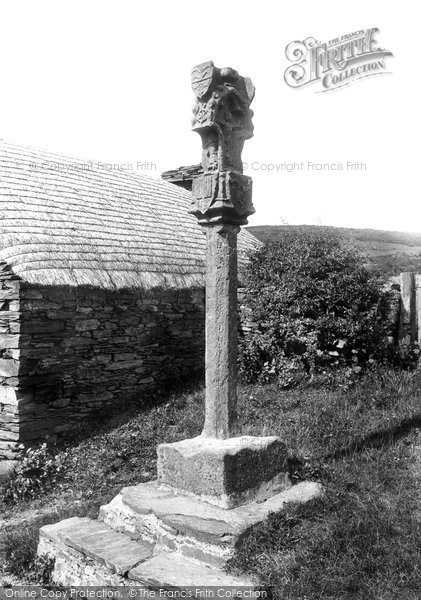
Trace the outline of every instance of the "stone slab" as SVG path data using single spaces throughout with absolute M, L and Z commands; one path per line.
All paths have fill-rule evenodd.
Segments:
M 169 444 L 159 444 L 158 449 L 158 482 L 197 497 L 208 502 L 224 508 L 231 508 L 250 502 L 264 492 L 269 497 L 291 486 L 287 473 L 287 447 L 278 437 L 258 437 L 246 436 L 224 439 L 219 439 L 199 436 L 195 438 Z
M 147 587 L 169 588 L 173 587 L 178 588 L 208 586 L 245 586 L 253 588 L 257 587 L 257 581 L 247 576 L 241 577 L 232 576 L 221 570 L 199 562 L 189 559 L 182 555 L 177 553 L 161 553 L 148 560 L 129 571 L 128 578 L 138 582 Z
M 152 549 L 150 545 L 133 541 L 127 536 L 114 530 L 102 522 L 85 518 L 72 518 L 56 524 L 47 526 L 41 529 L 41 533 L 93 559 L 106 567 L 113 573 L 124 575 L 132 568 L 152 555 Z
M 322 494 L 321 484 L 313 482 L 301 482 L 263 502 L 254 502 L 228 510 L 180 493 L 175 494 L 173 490 L 163 488 L 156 480 L 123 489 L 109 504 L 101 507 L 100 518 L 111 527 L 125 532 L 134 537 L 144 534 L 150 539 L 162 534 L 161 523 L 171 528 L 174 539 L 185 537 L 210 545 L 233 548 L 239 539 L 254 525 L 266 519 L 270 512 L 278 512 L 289 502 L 304 503 Z
M 280 510 L 288 502 L 305 502 L 321 493 L 321 486 L 311 482 L 303 482 L 263 502 L 257 502 L 227 510 L 193 498 L 163 489 L 155 481 L 126 488 L 108 505 L 101 508 L 101 521 L 75 517 L 41 528 L 38 554 L 52 556 L 55 560 L 53 582 L 64 585 L 145 585 L 149 587 L 226 586 L 254 586 L 255 582 L 246 577 L 233 577 L 225 573 L 224 566 L 233 553 L 236 544 L 251 526 L 267 517 L 270 512 Z M 150 542 L 135 540 L 136 530 L 149 533 Z
M 60 542 L 51 540 L 49 537 L 40 535 L 37 552 L 38 556 L 46 556 L 54 559 L 54 569 L 52 575 L 52 583 L 56 585 L 67 587 L 80 585 L 83 586 L 112 586 L 127 585 L 128 580 L 122 576 L 111 572 L 108 568 L 89 557 Z
M 87 518 L 74 517 L 70 517 L 72 518 L 65 519 L 59 522 L 52 524 L 46 525 L 40 528 L 40 537 L 49 539 L 51 541 L 56 542 L 60 541 L 59 535 L 60 530 L 64 529 L 69 528 L 74 525 L 78 525 L 85 520 L 86 524 L 92 520 Z

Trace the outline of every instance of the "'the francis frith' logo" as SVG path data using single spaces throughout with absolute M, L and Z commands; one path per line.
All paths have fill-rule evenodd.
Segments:
M 318 42 L 314 37 L 309 37 L 302 41 L 294 41 L 287 45 L 285 52 L 286 57 L 292 64 L 287 67 L 284 73 L 285 82 L 291 87 L 300 88 L 313 83 L 320 83 L 322 89 L 315 90 L 323 92 L 332 91 L 343 87 L 363 78 L 386 73 L 386 58 L 394 56 L 391 52 L 379 47 L 375 36 L 379 31 L 378 27 L 364 30 L 360 30 L 331 40 L 327 42 Z

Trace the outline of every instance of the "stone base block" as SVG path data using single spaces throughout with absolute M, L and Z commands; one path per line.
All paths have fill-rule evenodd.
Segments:
M 200 436 L 170 444 L 162 444 L 158 446 L 158 483 L 194 496 L 217 506 L 227 509 L 237 507 L 251 501 L 263 501 L 291 486 L 287 471 L 287 447 L 278 437 L 256 437 L 246 436 L 222 440 Z

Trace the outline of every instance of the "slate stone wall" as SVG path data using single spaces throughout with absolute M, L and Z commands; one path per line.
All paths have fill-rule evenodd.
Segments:
M 204 290 L 181 290 L 138 292 L 123 291 L 115 292 L 82 288 L 29 287 L 18 280 L 3 279 L 0 297 L 3 302 L 10 296 L 8 310 L 0 314 L 2 328 L 0 370 L 0 459 L 12 458 L 19 442 L 27 442 L 45 436 L 59 436 L 76 430 L 93 410 L 129 399 L 142 397 L 142 392 L 160 386 L 165 382 L 188 376 L 204 369 Z
M 22 395 L 18 390 L 19 356 L 20 310 L 20 281 L 7 269 L 6 265 L 0 263 L 0 460 L 12 459 L 17 449 L 19 423 L 18 406 L 18 400 Z

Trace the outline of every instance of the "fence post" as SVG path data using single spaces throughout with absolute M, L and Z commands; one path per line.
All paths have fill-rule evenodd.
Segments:
M 410 344 L 412 342 L 418 341 L 417 321 L 416 298 L 415 274 L 411 272 L 405 272 L 400 274 L 401 280 L 401 308 L 399 330 L 399 344 L 404 345 Z M 421 302 L 417 304 L 421 306 Z

